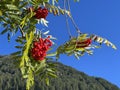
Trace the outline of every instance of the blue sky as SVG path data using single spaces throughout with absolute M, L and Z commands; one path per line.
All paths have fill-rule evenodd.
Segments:
M 82 0 L 78 3 L 75 3 L 71 0 L 71 8 L 74 19 L 76 22 L 81 31 L 85 33 L 96 34 L 105 38 L 106 38 L 112 42 L 117 46 L 117 50 L 113 50 L 113 49 L 104 45 L 102 45 L 102 48 L 94 50 L 94 54 L 92 56 L 86 55 L 80 58 L 80 60 L 77 60 L 75 57 L 71 56 L 69 57 L 65 55 L 61 55 L 59 61 L 66 65 L 72 66 L 73 67 L 80 71 L 81 71 L 91 76 L 101 77 L 107 80 L 120 87 L 120 69 L 119 71 L 120 65 L 120 42 L 119 38 L 120 30 L 120 0 Z M 58 46 L 62 44 L 69 39 L 69 37 L 67 31 L 65 20 L 65 17 L 61 15 L 59 16 L 55 16 L 51 14 L 47 17 L 47 19 L 49 22 L 49 26 L 48 28 L 53 36 L 57 38 L 57 40 L 55 41 Z M 18 35 L 16 35 L 11 38 L 11 42 L 8 43 L 7 40 L 6 35 L 2 36 L 0 36 L 0 54 L 3 55 L 9 54 L 17 50 L 14 47 L 16 44 L 14 40 L 14 38 Z M 71 32 L 74 37 L 76 34 L 76 32 L 70 21 Z M 0 27 L 0 31 L 1 30 L 4 28 Z

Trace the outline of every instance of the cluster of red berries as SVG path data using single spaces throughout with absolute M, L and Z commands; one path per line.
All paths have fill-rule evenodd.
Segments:
M 42 18 L 46 19 L 46 18 L 48 14 L 48 9 L 47 8 L 43 8 L 43 10 L 40 6 L 38 9 L 34 11 L 35 13 L 35 18 L 37 19 L 41 19 Z
M 84 41 L 81 41 L 77 42 L 77 44 L 76 48 L 84 48 L 89 46 L 92 42 L 93 41 L 89 38 Z
M 44 39 L 43 38 L 39 38 L 39 41 L 35 41 L 33 44 L 33 48 L 31 49 L 31 53 L 32 57 L 36 60 L 40 60 L 41 61 L 42 59 L 43 61 L 46 56 L 47 51 L 49 50 L 52 45 L 52 43 L 50 39 L 49 38 L 51 37 L 48 37 Z

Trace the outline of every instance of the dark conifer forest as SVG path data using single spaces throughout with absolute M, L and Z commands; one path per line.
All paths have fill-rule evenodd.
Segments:
M 60 63 L 56 63 L 57 72 L 58 78 L 50 78 L 50 85 L 48 86 L 44 83 L 44 79 L 42 82 L 37 76 L 35 79 L 35 83 L 34 87 L 31 88 L 31 90 L 120 90 L 117 86 L 101 78 L 89 76 L 82 72 L 76 70 L 68 66 L 66 66 Z M 22 79 L 21 74 L 19 69 L 17 69 L 14 63 L 17 61 L 15 60 L 14 60 L 12 56 L 8 55 L 10 56 L 0 56 L 0 90 L 25 90 L 25 81 L 26 80 Z

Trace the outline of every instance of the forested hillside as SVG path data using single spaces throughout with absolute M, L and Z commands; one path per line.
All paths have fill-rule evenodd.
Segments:
M 58 69 L 57 75 L 58 73 L 58 78 L 54 79 L 50 79 L 50 86 L 46 86 L 46 84 L 45 83 L 40 81 L 38 76 L 37 78 L 36 76 L 35 82 L 35 86 L 30 89 L 33 90 L 120 90 L 118 87 L 101 78 L 93 77 L 87 75 L 82 72 L 80 72 L 68 66 L 66 66 L 60 63 L 55 63 L 57 64 L 56 68 Z M 0 90 L 25 90 L 25 80 L 21 78 L 21 74 L 18 68 L 17 70 L 14 64 L 13 64 L 15 60 L 10 56 L 0 56 Z

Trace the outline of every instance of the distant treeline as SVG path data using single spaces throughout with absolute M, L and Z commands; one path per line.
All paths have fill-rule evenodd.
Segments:
M 120 90 L 117 86 L 114 85 L 103 79 L 94 77 L 91 77 L 70 67 L 68 66 L 66 66 L 60 63 L 56 63 L 57 65 L 58 73 L 57 71 L 58 77 L 58 78 L 53 79 L 52 77 L 50 80 L 50 86 L 47 86 L 44 82 L 39 80 L 39 77 L 36 77 L 35 79 L 35 83 L 34 87 L 31 88 L 31 90 Z M 0 56 L 0 90 L 25 90 L 25 81 L 26 80 L 22 79 L 21 74 L 19 69 L 17 69 L 14 63 L 15 60 L 13 60 L 12 56 Z

